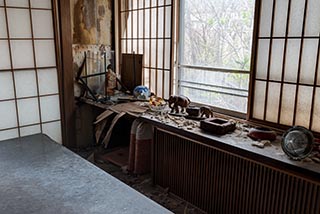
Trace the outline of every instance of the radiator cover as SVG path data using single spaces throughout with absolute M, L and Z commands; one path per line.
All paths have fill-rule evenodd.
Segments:
M 209 213 L 316 213 L 320 213 L 320 184 L 285 172 L 250 159 L 235 155 L 213 147 L 208 146 L 176 134 L 161 129 L 155 128 L 153 167 L 153 173 L 154 183 L 165 188 L 169 188 L 170 192 L 182 198 Z

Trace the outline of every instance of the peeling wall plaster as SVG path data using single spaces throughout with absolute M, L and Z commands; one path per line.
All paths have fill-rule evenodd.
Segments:
M 112 29 L 111 25 L 112 19 L 112 0 L 72 0 L 72 9 L 71 13 L 72 17 L 73 41 L 74 44 L 89 45 L 100 45 L 111 46 L 112 38 Z

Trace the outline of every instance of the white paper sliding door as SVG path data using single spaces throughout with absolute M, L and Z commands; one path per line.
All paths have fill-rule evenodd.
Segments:
M 61 120 L 59 98 L 58 71 L 57 70 L 55 40 L 54 35 L 53 12 L 51 0 L 0 0 L 0 140 L 8 139 L 40 133 L 46 134 L 57 142 L 62 143 L 61 130 Z

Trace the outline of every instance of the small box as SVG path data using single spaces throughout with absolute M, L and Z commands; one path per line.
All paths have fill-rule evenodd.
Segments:
M 233 132 L 235 130 L 236 126 L 236 124 L 224 119 L 220 118 L 216 118 L 212 119 L 213 118 L 210 118 L 200 121 L 200 128 L 211 133 L 219 135 L 223 135 L 229 132 Z

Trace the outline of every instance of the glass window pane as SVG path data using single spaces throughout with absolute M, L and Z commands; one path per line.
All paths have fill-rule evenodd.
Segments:
M 319 121 L 320 115 L 320 88 L 316 88 L 315 100 L 314 105 L 313 115 L 312 126 L 312 130 L 315 131 L 320 132 L 320 125 Z
M 151 0 L 151 7 L 157 6 L 157 1 L 159 0 Z
M 157 51 L 156 46 L 157 48 L 156 43 L 156 39 L 151 39 L 151 51 L 152 49 L 151 54 L 152 52 L 151 57 L 151 65 L 149 65 L 153 68 L 157 67 L 156 66 L 156 60 L 157 54 L 156 49 Z
M 31 38 L 31 30 L 30 17 L 29 10 L 27 9 L 18 9 L 8 8 L 7 11 L 8 17 L 9 33 L 11 38 Z
M 164 24 L 164 9 L 165 8 L 161 7 L 159 8 L 158 9 L 158 22 L 157 26 L 158 30 L 157 37 L 162 38 L 163 36 L 164 30 L 163 32 Z
M 56 64 L 55 49 L 55 45 L 53 40 L 35 40 L 35 52 L 37 67 L 44 67 L 55 66 Z
M 263 119 L 264 115 L 265 96 L 266 88 L 266 82 L 260 81 L 255 81 L 254 99 L 253 114 L 253 118 L 258 119 Z
M 33 126 L 29 126 L 21 128 L 20 129 L 20 134 L 22 137 L 25 136 L 36 134 L 41 133 L 40 125 L 37 125 Z
M 162 97 L 163 97 L 162 91 L 163 85 L 163 71 L 161 70 L 157 70 L 157 90 L 156 88 L 157 92 L 157 96 Z
M 305 39 L 304 41 L 302 54 L 300 76 L 300 81 L 301 83 L 312 84 L 314 83 L 314 77 L 317 60 L 318 43 L 318 39 Z
M 313 87 L 301 86 L 299 86 L 298 97 L 297 107 L 297 111 L 295 125 L 303 126 L 309 128 L 310 115 L 311 109 L 312 99 Z
M 295 94 L 296 86 L 294 85 L 288 84 L 284 84 L 283 87 L 283 91 L 281 107 L 281 112 L 280 123 L 286 125 L 291 126 L 293 121 L 294 111 Z
M 139 25 L 138 23 L 139 29 L 138 36 L 139 38 L 143 38 L 144 34 L 144 24 L 143 24 L 145 20 L 144 19 L 144 10 L 140 10 L 138 11 L 139 21 Z
M 6 6 L 10 6 L 21 7 L 29 7 L 29 3 L 28 0 L 6 0 Z
M 12 130 L 0 131 L 0 141 L 5 140 L 11 139 L 19 137 L 18 133 L 18 129 L 10 129 Z
M 157 93 L 156 92 L 156 86 L 155 82 L 157 81 L 155 81 L 156 71 L 154 69 L 150 69 L 151 73 L 151 77 L 150 75 L 151 79 L 151 83 L 150 88 L 151 92 Z
M 0 8 L 0 38 L 7 38 L 7 32 L 6 23 L 4 9 L 2 8 Z
M 62 144 L 62 140 L 61 127 L 61 123 L 59 120 L 58 122 L 46 123 L 42 125 L 43 129 L 43 133 L 47 135 L 56 142 Z
M 169 93 L 170 87 L 170 72 L 166 71 L 164 71 L 164 93 L 163 97 L 164 99 L 168 99 L 170 95 Z
M 163 68 L 163 57 L 164 53 L 163 52 L 163 48 L 165 44 L 164 45 L 164 40 L 160 39 L 158 41 L 157 56 L 157 67 L 159 68 Z
M 51 0 L 31 0 L 31 7 L 34 8 L 44 8 L 51 9 L 52 5 Z
M 35 96 L 37 96 L 37 86 L 36 75 L 34 70 L 25 70 L 21 71 L 17 71 L 13 74 L 15 74 L 15 80 L 16 92 L 17 98 Z
M 4 4 L 4 0 L 0 0 L 0 6 L 3 6 Z
M 145 38 L 149 39 L 150 37 L 150 11 L 151 11 L 150 9 L 146 9 L 145 12 L 145 21 L 144 25 L 145 33 L 144 31 L 145 35 Z
M 290 14 L 289 29 L 288 36 L 301 36 L 302 32 L 303 19 L 304 15 L 303 16 L 304 10 L 305 1 L 299 0 L 291 0 L 291 9 Z
M 285 75 L 284 80 L 287 81 L 292 82 L 296 82 L 299 62 L 300 44 L 300 40 L 298 39 L 291 39 L 287 41 L 287 51 L 286 56 L 285 71 Z
M 308 0 L 308 10 L 306 18 L 305 35 L 308 36 L 318 36 L 320 31 L 320 12 L 319 14 L 320 8 L 320 1 L 318 0 Z
M 272 13 L 273 1 L 267 0 L 262 0 L 261 5 L 260 22 L 259 24 L 260 28 L 259 32 L 259 36 L 264 37 L 268 37 L 272 35 L 270 35 L 271 29 Z
M 267 77 L 268 64 L 269 56 L 269 48 L 270 40 L 268 39 L 262 39 L 260 40 L 259 40 L 257 53 L 256 70 L 256 78 L 262 79 L 266 79 Z
M 285 35 L 287 19 L 288 5 L 289 0 L 283 0 L 279 1 L 275 1 L 275 11 L 274 24 L 275 22 L 274 27 L 273 36 L 284 37 Z
M 1 41 L 0 39 L 0 69 L 9 69 L 11 68 L 10 59 L 8 43 L 8 41 L 3 40 Z
M 38 102 L 38 98 L 32 98 L 28 99 L 22 99 L 17 101 L 18 107 L 19 122 L 20 126 L 28 125 L 33 124 L 40 123 L 39 112 Z
M 151 38 L 156 38 L 157 34 L 156 35 L 157 31 L 157 12 L 156 8 L 152 8 L 151 11 L 151 15 L 150 20 L 151 18 L 150 22 L 151 20 Z
M 215 1 L 195 1 L 189 0 L 185 2 L 184 7 L 182 28 L 180 32 L 183 50 L 181 54 L 184 64 L 218 67 L 246 70 L 250 70 L 251 50 L 251 46 L 253 27 L 253 13 L 254 3 L 243 0 L 236 0 L 228 1 L 228 5 L 223 1 L 213 0 Z M 171 13 L 166 13 L 166 15 Z
M 57 95 L 53 96 L 51 96 L 41 97 L 40 100 L 41 113 L 42 121 L 45 122 L 49 121 L 58 120 L 60 119 L 60 111 L 59 100 L 59 96 Z
M 44 10 L 32 10 L 32 20 L 33 28 L 34 38 L 53 38 L 54 36 L 53 30 L 52 11 Z
M 165 27 L 166 25 L 165 32 L 165 37 L 171 37 L 171 7 L 167 6 L 166 8 L 165 6 L 165 15 L 164 13 L 165 19 Z
M 268 98 L 267 105 L 266 120 L 272 122 L 276 123 L 278 118 L 279 99 L 280 89 L 280 84 L 278 83 L 269 83 L 268 90 Z
M 11 41 L 12 56 L 13 62 L 13 68 L 29 68 L 34 67 L 33 49 L 32 42 L 33 41 L 27 40 L 14 40 L 16 41 Z M 42 54 L 45 55 L 47 54 Z
M 0 72 L 0 84 L 1 88 L 0 93 L 0 100 L 9 99 L 13 99 L 14 97 L 14 90 L 12 77 L 12 73 L 10 72 Z
M 40 95 L 52 94 L 57 93 L 59 92 L 58 87 L 58 83 L 57 70 L 55 69 L 39 69 L 38 72 L 39 90 Z
M 144 49 L 145 47 L 144 52 L 144 66 L 146 67 L 150 67 L 150 50 L 149 52 L 150 48 L 150 40 L 148 39 L 145 40 Z
M 270 64 L 270 79 L 272 80 L 276 80 L 280 81 L 281 79 L 283 63 L 284 45 L 284 40 L 280 39 L 274 39 L 272 45 L 271 61 Z
M 165 50 L 164 61 L 165 69 L 170 69 L 171 67 L 171 63 L 170 65 L 171 61 L 171 40 L 169 39 L 165 39 Z
M 0 129 L 5 129 L 10 128 L 17 127 L 17 123 L 16 110 L 15 101 L 4 101 L 0 102 L 0 119 L 1 117 L 0 124 Z
M 138 12 L 136 11 L 132 11 L 134 12 L 131 12 L 133 24 L 132 33 L 132 38 L 137 38 L 138 34 L 138 28 L 140 28 L 140 26 L 138 26 Z

